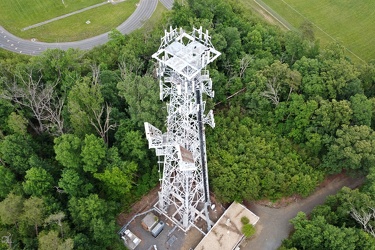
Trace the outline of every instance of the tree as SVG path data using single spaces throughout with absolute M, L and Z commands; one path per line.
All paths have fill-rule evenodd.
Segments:
M 321 135 L 326 135 L 329 137 L 334 136 L 338 128 L 344 125 L 349 125 L 352 118 L 352 110 L 350 106 L 350 102 L 345 100 L 339 101 L 332 99 L 332 101 L 324 100 L 319 100 L 319 107 L 315 111 L 313 118 L 312 127 L 314 127 L 317 132 Z
M 101 218 L 97 218 L 92 220 L 90 225 L 90 231 L 92 231 L 92 237 L 95 242 L 96 242 L 95 246 L 102 246 L 103 249 L 109 246 L 113 245 L 113 243 L 116 239 L 115 230 L 116 226 L 114 220 L 107 221 Z
M 18 222 L 20 221 L 20 216 L 22 212 L 23 206 L 23 200 L 22 196 L 16 195 L 12 193 L 9 193 L 6 198 L 2 201 L 0 203 L 0 221 L 2 224 L 9 225 L 14 225 Z
M 3 245 L 0 244 L 0 249 L 4 249 L 4 250 L 7 249 L 12 249 L 12 234 L 10 233 L 7 234 L 9 235 L 5 235 L 1 237 L 1 242 Z M 4 245 L 6 245 L 8 247 L 6 249 L 5 246 Z M 4 248 L 3 247 L 1 246 L 4 246 Z
M 5 167 L 0 165 L 0 199 L 4 198 L 9 194 L 13 187 L 16 183 L 15 175 L 9 169 Z
M 100 88 L 101 90 L 100 84 L 95 84 L 94 80 L 88 78 L 84 78 L 76 83 L 72 88 L 68 95 L 68 110 L 70 114 L 70 122 L 74 130 L 74 134 L 80 138 L 83 138 L 85 134 L 95 133 L 95 128 L 91 125 L 97 121 L 95 114 L 100 114 L 102 109 L 104 100 L 101 93 Z
M 116 126 L 116 124 L 111 124 L 110 113 L 111 115 L 112 108 L 106 104 L 106 108 L 105 109 L 103 105 L 99 112 L 93 110 L 94 116 L 94 120 L 91 120 L 91 125 L 95 127 L 96 131 L 104 141 L 106 143 L 108 143 L 108 134 L 109 130 L 113 130 Z M 102 122 L 103 116 L 105 114 L 104 122 Z
M 343 125 L 341 129 L 337 130 L 336 137 L 331 145 L 327 154 L 324 158 L 324 161 L 322 167 L 332 173 L 337 173 L 344 169 L 352 170 L 359 169 L 367 170 L 371 167 L 375 165 L 375 134 L 373 130 L 366 126 L 351 126 Z
M 60 212 L 53 214 L 49 215 L 45 220 L 45 223 L 49 224 L 52 223 L 56 223 L 60 228 L 60 233 L 63 239 L 64 237 L 64 233 L 62 220 L 66 217 L 65 216 L 64 212 L 60 211 Z
M 309 42 L 300 35 L 302 34 L 292 31 L 290 31 L 285 34 L 285 61 L 289 63 L 289 65 L 293 65 L 295 61 L 296 61 L 303 57 L 303 56 L 307 56 L 309 48 Z
M 137 168 L 136 164 L 132 162 L 124 162 L 124 167 L 120 168 L 115 166 L 107 169 L 102 173 L 94 173 L 94 177 L 98 179 L 102 182 L 105 189 L 108 197 L 112 197 L 116 199 L 120 199 L 125 197 L 129 192 L 132 186 L 133 175 Z
M 72 169 L 64 169 L 62 173 L 61 177 L 58 183 L 59 187 L 63 189 L 63 191 L 67 193 L 71 196 L 78 197 L 85 196 L 92 190 L 93 186 L 91 183 L 87 183 L 87 180 L 76 171 L 78 170 Z
M 313 24 L 309 21 L 308 20 L 304 20 L 302 24 L 300 25 L 299 29 L 300 29 L 302 33 L 302 37 L 306 40 L 311 41 L 311 42 L 315 41 L 314 27 Z
M 84 51 L 71 48 L 67 50 L 55 49 L 48 49 L 38 56 L 32 58 L 30 63 L 36 68 L 41 69 L 42 73 L 43 80 L 46 82 L 53 82 L 57 81 L 59 83 L 57 87 L 63 92 L 67 92 L 67 91 L 70 86 L 64 86 L 64 80 L 71 76 L 70 73 L 80 74 L 84 66 L 83 57 Z
M 24 136 L 17 134 L 13 134 L 5 137 L 0 143 L 0 158 L 15 172 L 20 174 L 24 174 L 26 170 L 30 169 L 29 159 L 35 155 L 34 149 L 35 145 L 30 136 Z
M 298 249 L 353 249 L 375 249 L 375 239 L 367 237 L 361 230 L 343 227 L 340 228 L 327 223 L 323 216 L 318 216 L 310 221 L 308 220 L 303 212 L 299 212 L 296 218 L 291 220 L 295 230 L 291 237 L 283 242 L 283 245 L 288 248 L 295 247 Z
M 297 143 L 303 143 L 307 140 L 306 135 L 309 132 L 308 129 L 311 125 L 311 121 L 315 111 L 318 107 L 318 103 L 314 100 L 305 101 L 303 95 L 299 95 L 294 93 L 290 97 L 290 101 L 281 103 L 275 110 L 275 114 L 278 124 L 281 124 L 278 127 L 281 133 L 286 135 L 291 138 Z
M 87 229 L 91 227 L 91 222 L 93 219 L 106 218 L 108 215 L 109 210 L 107 204 L 105 200 L 99 198 L 97 194 L 90 194 L 89 196 L 81 198 L 72 197 L 69 201 L 69 210 L 71 214 L 72 219 L 77 228 L 82 229 Z
M 290 96 L 292 92 L 298 90 L 301 80 L 301 75 L 296 71 L 290 70 L 287 64 L 283 64 L 279 61 L 275 61 L 272 65 L 265 67 L 263 70 L 259 71 L 257 76 L 258 80 L 264 87 L 264 91 L 260 94 L 268 99 L 276 106 L 278 105 L 280 101 L 288 101 Z
M 365 125 L 369 127 L 371 126 L 372 114 L 372 105 L 371 101 L 367 99 L 367 97 L 363 94 L 357 94 L 355 95 L 350 97 L 351 108 L 353 111 L 353 124 L 356 125 Z
M 21 216 L 22 219 L 25 224 L 34 226 L 36 235 L 38 235 L 38 227 L 43 224 L 44 221 L 45 211 L 44 201 L 40 198 L 32 196 L 28 199 L 24 201 L 23 213 Z
M 325 87 L 325 94 L 321 97 L 325 98 L 341 100 L 344 99 L 349 99 L 350 96 L 354 95 L 363 91 L 360 86 L 360 82 L 358 78 L 359 73 L 356 69 L 353 64 L 343 59 L 338 60 L 322 60 L 320 70 L 320 77 L 321 77 Z
M 90 172 L 94 173 L 98 171 L 98 169 L 101 165 L 105 157 L 106 153 L 106 147 L 103 141 L 95 136 L 96 135 L 90 134 L 92 135 L 86 135 L 83 144 L 81 154 L 83 164 L 84 162 L 83 170 L 86 172 Z
M 121 155 L 128 161 L 133 161 L 140 165 L 147 166 L 149 163 L 147 152 L 147 141 L 144 137 L 144 134 L 138 130 L 135 130 L 128 120 L 122 120 L 119 126 L 115 135 L 116 141 L 117 146 Z
M 72 250 L 74 246 L 74 244 L 73 240 L 69 238 L 64 241 L 58 237 L 58 232 L 56 231 L 50 231 L 47 233 L 43 232 L 38 236 L 39 245 L 38 249 L 41 250 Z
M 325 98 L 327 94 L 323 81 L 320 75 L 320 61 L 317 59 L 303 57 L 294 63 L 293 69 L 298 71 L 302 75 L 301 86 L 300 88 L 302 93 L 306 99 L 312 99 L 318 96 Z
M 131 120 L 140 127 L 143 127 L 143 124 L 146 120 L 157 127 L 162 128 L 163 123 L 162 122 L 165 116 L 166 111 L 159 99 L 159 85 L 154 78 L 149 75 L 143 76 L 143 77 L 135 75 L 123 75 L 122 81 L 118 83 L 117 87 L 119 90 L 119 95 L 123 97 L 128 104 L 128 110 Z
M 353 208 L 351 210 L 351 216 L 362 226 L 365 231 L 375 237 L 375 207 L 370 207 L 368 208 L 362 208 L 359 212 L 357 209 Z
M 256 53 L 260 50 L 261 50 L 263 45 L 263 41 L 261 32 L 257 29 L 255 29 L 253 30 L 247 34 L 247 36 L 245 39 L 246 43 L 244 45 L 245 49 L 250 53 Z
M 66 134 L 54 139 L 54 149 L 56 156 L 56 160 L 65 167 L 75 169 L 80 169 L 82 163 L 80 155 L 82 144 L 82 140 L 77 137 L 71 134 Z
M 48 193 L 48 191 L 52 189 L 53 185 L 53 178 L 45 169 L 38 167 L 32 167 L 32 168 L 26 171 L 25 181 L 23 182 L 23 186 L 25 193 L 39 197 L 43 196 L 44 194 Z
M 14 112 L 13 112 L 9 115 L 8 120 L 8 125 L 9 127 L 14 133 L 22 135 L 26 135 L 27 131 L 27 120 L 22 116 Z
M 35 70 L 38 72 L 34 72 L 34 69 L 30 68 L 31 69 L 18 69 L 15 73 L 15 81 L 5 82 L 5 91 L 2 92 L 2 97 L 27 108 L 32 112 L 33 116 L 37 121 L 39 125 L 35 126 L 31 122 L 29 123 L 38 134 L 40 134 L 46 131 L 55 135 L 60 135 L 63 133 L 64 125 L 64 121 L 62 115 L 62 110 L 64 103 L 64 98 L 60 98 L 55 92 L 56 83 L 45 83 L 42 79 L 43 76 L 40 70 Z

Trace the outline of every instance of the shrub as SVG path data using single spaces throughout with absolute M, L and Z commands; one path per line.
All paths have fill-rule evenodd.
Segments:
M 244 217 L 241 217 L 241 221 L 243 225 L 249 224 L 250 221 L 249 220 L 246 216 L 242 216 Z
M 253 234 L 254 236 L 255 230 L 255 229 L 253 225 L 251 224 L 245 224 L 244 226 L 243 224 L 242 231 L 242 232 L 246 238 L 248 238 L 252 236 Z

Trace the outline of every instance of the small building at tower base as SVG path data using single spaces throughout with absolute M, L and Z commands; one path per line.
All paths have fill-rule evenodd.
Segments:
M 232 250 L 237 248 L 238 246 L 244 238 L 244 236 L 241 230 L 243 225 L 241 221 L 241 217 L 247 217 L 252 225 L 255 226 L 259 219 L 260 218 L 240 203 L 233 202 L 211 229 L 195 248 L 195 250 L 214 249 Z

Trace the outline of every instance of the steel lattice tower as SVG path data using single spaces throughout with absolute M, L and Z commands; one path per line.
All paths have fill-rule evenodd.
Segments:
M 167 132 L 164 133 L 145 121 L 146 136 L 149 143 L 149 148 L 155 148 L 157 156 L 163 157 L 163 174 L 159 199 L 156 207 L 186 232 L 199 216 L 207 221 L 208 230 L 211 226 L 207 208 L 210 204 L 205 141 L 204 124 L 209 124 L 211 128 L 215 126 L 212 110 L 205 115 L 205 103 L 202 99 L 203 92 L 212 98 L 214 94 L 212 87 L 212 82 L 206 69 L 207 65 L 215 60 L 220 54 L 212 45 L 208 31 L 202 33 L 202 28 L 195 29 L 190 33 L 186 33 L 183 29 L 169 29 L 161 39 L 161 44 L 158 51 L 152 57 L 158 61 L 157 73 L 160 83 L 160 100 L 170 96 L 170 100 L 167 106 Z

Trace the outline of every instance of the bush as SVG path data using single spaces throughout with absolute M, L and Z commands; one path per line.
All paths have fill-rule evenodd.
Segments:
M 242 216 L 244 217 L 241 217 L 241 221 L 243 225 L 249 224 L 250 221 L 249 220 L 246 216 Z
M 244 226 L 243 224 L 242 231 L 242 232 L 246 238 L 248 238 L 252 236 L 253 234 L 254 236 L 255 230 L 255 229 L 253 225 L 251 224 L 245 224 Z

